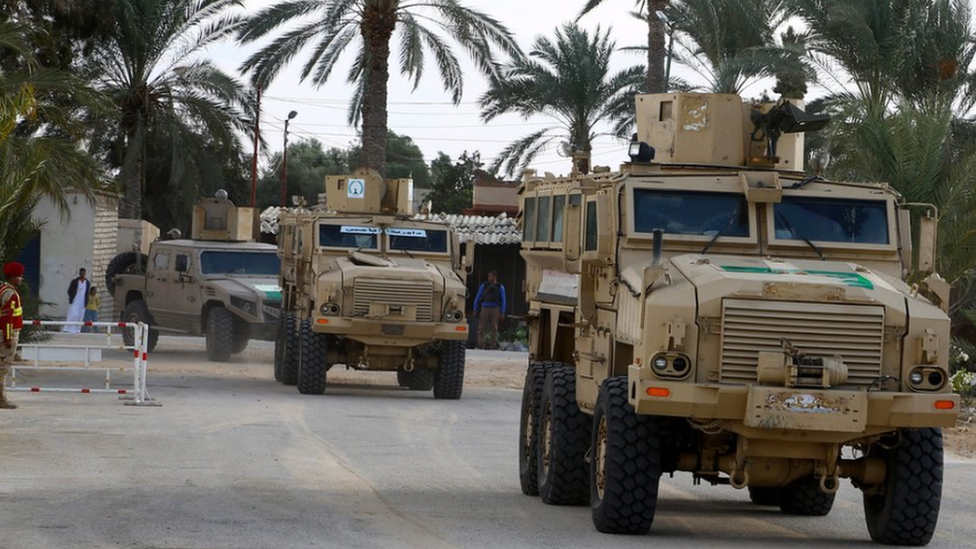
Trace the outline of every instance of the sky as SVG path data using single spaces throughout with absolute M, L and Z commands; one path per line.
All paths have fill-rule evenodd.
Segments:
M 453 105 L 431 62 L 417 90 L 396 72 L 396 48 L 391 59 L 391 77 L 389 85 L 389 129 L 410 136 L 423 152 L 428 163 L 442 151 L 455 159 L 463 152 L 479 151 L 486 166 L 510 143 L 523 136 L 556 123 L 543 115 L 526 120 L 517 114 L 499 116 L 487 124 L 481 121 L 477 100 L 487 90 L 487 83 L 462 51 L 457 47 L 456 52 L 464 67 L 464 94 L 459 105 Z M 326 147 L 345 148 L 358 140 L 356 130 L 347 124 L 347 109 L 352 90 L 345 77 L 357 46 L 354 42 L 333 74 L 331 81 L 318 88 L 300 81 L 300 67 L 308 58 L 308 50 L 301 52 L 268 88 L 262 100 L 261 133 L 268 146 L 261 153 L 263 165 L 267 165 L 268 157 L 282 148 L 284 119 L 292 109 L 299 114 L 289 123 L 289 140 L 316 138 Z M 585 0 L 460 0 L 465 5 L 479 9 L 500 20 L 513 32 L 524 51 L 528 52 L 536 38 L 542 35 L 552 38 L 554 30 L 575 18 Z M 618 47 L 646 45 L 647 24 L 629 15 L 635 5 L 633 0 L 607 0 L 579 22 L 590 31 L 610 28 Z M 627 159 L 626 144 L 610 136 L 599 136 L 593 144 L 593 165 L 616 167 Z M 257 47 L 222 44 L 211 48 L 205 55 L 232 74 Z M 540 172 L 567 173 L 571 163 L 553 148 L 538 156 L 531 166 Z M 613 72 L 644 62 L 641 53 L 617 52 L 614 59 Z M 247 0 L 246 13 L 253 14 L 275 2 L 271 0 Z M 746 95 L 757 96 L 771 87 L 772 81 L 751 86 Z M 675 65 L 671 72 L 695 82 L 697 77 L 685 68 Z

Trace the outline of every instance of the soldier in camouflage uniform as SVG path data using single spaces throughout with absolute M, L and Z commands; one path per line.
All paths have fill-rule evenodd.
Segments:
M 19 336 L 23 323 L 22 303 L 17 288 L 21 283 L 25 268 L 21 263 L 12 262 L 3 265 L 3 272 L 7 281 L 0 286 L 0 331 L 3 335 L 3 342 L 0 346 L 0 409 L 16 409 L 16 405 L 8 401 L 5 392 L 5 379 L 8 372 L 15 359 L 18 345 Z

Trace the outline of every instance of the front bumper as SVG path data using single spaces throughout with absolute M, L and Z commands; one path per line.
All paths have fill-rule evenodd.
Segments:
M 440 340 L 468 340 L 468 325 L 464 322 L 452 323 L 403 322 L 356 318 L 315 316 L 312 320 L 313 330 L 318 333 L 327 333 L 350 338 L 368 345 L 380 345 L 400 347 L 412 347 Z
M 700 420 L 724 420 L 730 430 L 753 436 L 769 436 L 802 440 L 845 441 L 902 428 L 951 427 L 956 424 L 959 407 L 959 396 L 946 393 L 918 393 L 799 388 L 741 385 L 706 384 L 660 380 L 645 367 L 633 365 L 629 367 L 630 401 L 638 414 L 690 418 Z

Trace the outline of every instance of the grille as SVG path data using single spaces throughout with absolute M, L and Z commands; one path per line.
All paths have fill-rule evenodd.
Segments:
M 428 281 L 395 280 L 391 279 L 382 280 L 357 278 L 354 287 L 354 316 L 365 316 L 369 311 L 370 303 L 379 303 L 385 305 L 415 305 L 417 309 L 416 321 L 431 322 L 432 316 L 433 284 Z
M 884 333 L 884 307 L 874 306 L 797 303 L 725 299 L 723 315 L 721 381 L 728 383 L 751 383 L 757 380 L 758 353 L 762 351 L 781 352 L 781 338 L 789 339 L 801 352 L 814 357 L 829 357 L 840 355 L 848 368 L 848 385 L 868 386 L 881 374 L 882 352 Z

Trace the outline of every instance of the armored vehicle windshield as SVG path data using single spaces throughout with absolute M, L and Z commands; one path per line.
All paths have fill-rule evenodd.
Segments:
M 238 275 L 263 276 L 277 276 L 280 269 L 280 260 L 273 250 L 269 252 L 210 250 L 201 253 L 201 273 L 205 275 L 231 274 Z
M 869 244 L 889 244 L 888 210 L 886 201 L 866 200 L 832 199 L 808 197 L 785 196 L 782 203 L 774 205 L 775 239 L 800 240 L 807 239 L 812 241 Z
M 634 189 L 635 209 L 635 231 L 641 233 L 650 233 L 657 228 L 669 234 L 683 235 L 712 236 L 720 231 L 726 236 L 749 237 L 749 222 L 748 207 L 742 194 L 648 189 Z

